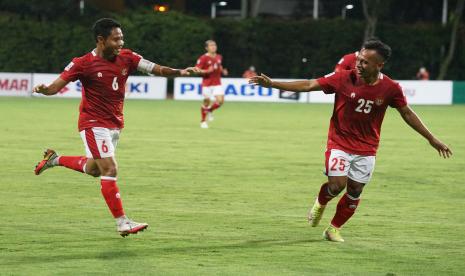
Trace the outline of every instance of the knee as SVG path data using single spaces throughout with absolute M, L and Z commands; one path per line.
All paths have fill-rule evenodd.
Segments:
M 99 177 L 101 174 L 98 168 L 96 168 L 89 171 L 86 171 L 87 174 L 92 176 L 95 177 Z
M 342 191 L 343 191 L 346 185 L 344 184 L 346 183 L 334 182 L 329 182 L 328 185 L 329 192 L 333 195 L 336 196 Z
M 107 168 L 105 168 L 102 170 L 100 175 L 105 176 L 116 177 L 117 175 L 117 166 L 111 166 Z
M 358 185 L 348 185 L 347 192 L 351 197 L 355 198 L 359 198 L 363 190 L 364 185 L 362 184 Z

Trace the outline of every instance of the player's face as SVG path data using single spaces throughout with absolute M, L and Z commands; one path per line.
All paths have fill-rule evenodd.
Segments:
M 362 49 L 357 57 L 356 64 L 356 68 L 358 75 L 364 78 L 368 78 L 373 76 L 377 76 L 384 64 L 381 58 L 375 50 Z
M 124 45 L 124 39 L 122 31 L 120 28 L 113 28 L 110 34 L 107 38 L 102 41 L 104 48 L 104 53 L 111 56 L 116 55 L 114 56 L 118 55 L 121 49 Z
M 217 44 L 214 42 L 209 42 L 206 47 L 207 52 L 210 53 L 216 53 L 217 51 Z

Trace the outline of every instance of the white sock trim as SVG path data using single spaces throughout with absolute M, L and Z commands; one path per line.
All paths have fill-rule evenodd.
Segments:
M 111 180 L 115 181 L 118 179 L 116 177 L 104 176 L 100 176 L 100 179 L 103 180 Z
M 359 200 L 360 198 L 361 197 L 355 198 L 351 196 L 347 193 L 346 192 L 347 197 L 352 200 Z

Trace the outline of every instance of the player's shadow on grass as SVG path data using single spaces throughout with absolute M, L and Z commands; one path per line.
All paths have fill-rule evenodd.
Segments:
M 139 246 L 124 249 L 124 246 L 117 246 L 113 249 L 100 252 L 84 252 L 77 254 L 56 254 L 45 256 L 30 256 L 12 257 L 8 260 L 5 260 L 5 265 L 27 265 L 60 262 L 78 260 L 105 260 L 122 259 L 139 258 L 142 256 L 161 256 L 173 253 L 179 254 L 180 253 L 192 254 L 209 252 L 214 253 L 226 253 L 231 250 L 241 249 L 246 249 L 263 248 L 277 246 L 301 245 L 318 242 L 325 242 L 321 239 L 280 240 L 269 239 L 267 240 L 253 240 L 237 243 L 218 245 L 178 246 L 180 247 L 160 247 L 140 248 Z

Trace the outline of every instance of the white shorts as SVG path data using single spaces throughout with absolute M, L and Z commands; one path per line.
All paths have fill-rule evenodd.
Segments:
M 86 151 L 86 157 L 88 158 L 99 159 L 103 158 L 112 157 L 115 155 L 115 151 L 119 137 L 120 133 L 120 129 L 111 129 L 100 127 L 95 127 L 87 129 L 80 132 L 81 137 L 84 143 Z
M 204 97 L 205 98 L 210 98 L 213 96 L 220 96 L 224 95 L 224 91 L 221 85 L 216 85 L 218 86 L 202 86 L 202 94 Z
M 341 150 L 336 149 L 326 150 L 325 157 L 326 176 L 346 176 L 351 179 L 360 183 L 366 184 L 370 181 L 375 165 L 375 156 L 367 156 L 352 154 L 347 153 Z

